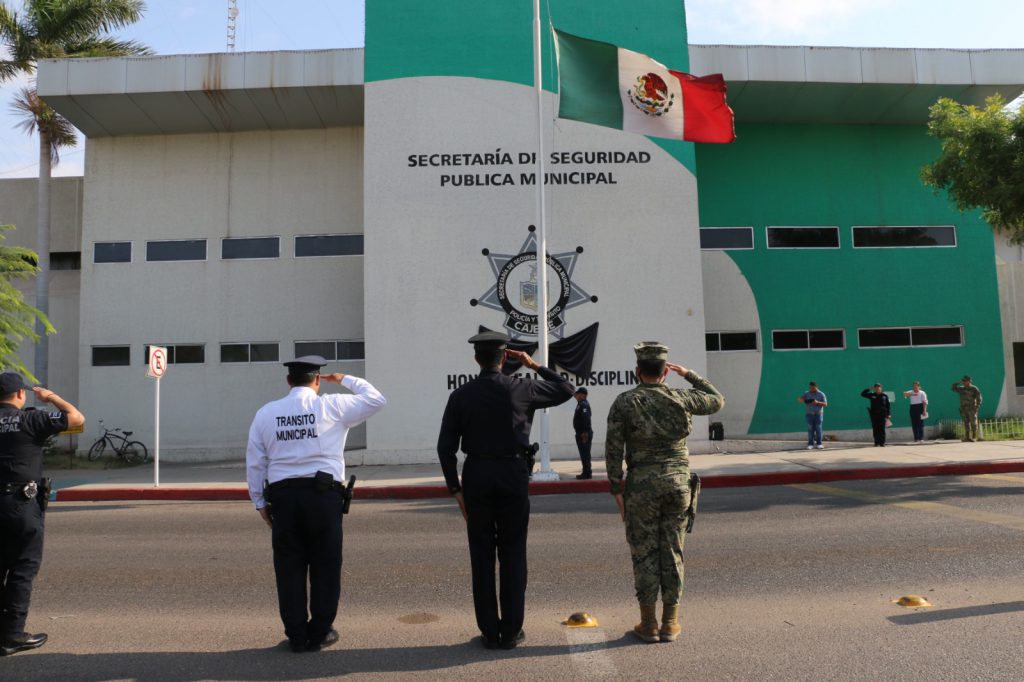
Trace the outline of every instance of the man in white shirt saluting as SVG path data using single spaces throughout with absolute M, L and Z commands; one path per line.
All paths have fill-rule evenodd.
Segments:
M 292 651 L 315 651 L 338 642 L 339 635 L 333 627 L 340 596 L 342 548 L 343 481 L 345 477 L 344 448 L 349 430 L 379 411 L 387 401 L 368 381 L 341 373 L 321 374 L 320 369 L 328 363 L 322 356 L 304 356 L 283 364 L 288 368 L 287 382 L 291 389 L 286 397 L 264 405 L 257 413 L 250 428 L 246 458 L 249 493 L 255 507 L 272 532 L 273 555 L 280 614 Z M 319 395 L 322 382 L 341 384 L 354 393 Z

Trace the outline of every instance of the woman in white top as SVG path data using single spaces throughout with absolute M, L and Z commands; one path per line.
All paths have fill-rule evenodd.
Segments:
M 916 443 L 921 443 L 924 439 L 924 431 L 923 420 L 927 415 L 927 408 L 928 402 L 927 395 L 922 389 L 919 381 L 914 381 L 912 390 L 903 392 L 903 397 L 910 399 L 910 419 L 912 426 L 914 441 Z

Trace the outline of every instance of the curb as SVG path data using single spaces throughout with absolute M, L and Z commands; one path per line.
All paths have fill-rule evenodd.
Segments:
M 756 473 L 752 474 L 718 475 L 710 474 L 701 477 L 703 488 L 724 488 L 780 485 L 937 476 L 957 476 L 1024 472 L 1024 460 L 1003 460 L 992 462 L 965 463 Z M 98 487 L 74 487 L 57 490 L 54 498 L 57 502 L 170 500 L 177 501 L 249 501 L 248 490 L 238 485 L 219 487 L 173 487 L 157 488 L 141 485 L 137 487 L 102 488 Z M 438 485 L 404 485 L 400 486 L 356 487 L 354 498 L 360 500 L 404 500 L 445 498 L 449 496 L 447 487 Z M 530 495 L 608 493 L 610 488 L 606 479 L 536 482 L 530 483 Z

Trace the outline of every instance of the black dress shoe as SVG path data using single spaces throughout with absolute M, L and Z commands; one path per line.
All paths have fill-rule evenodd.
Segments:
M 307 649 L 307 644 L 305 640 L 287 640 L 290 648 L 292 652 L 297 653 L 304 653 Z
M 18 637 L 6 640 L 0 646 L 0 656 L 5 656 L 40 647 L 49 639 L 45 633 L 33 634 L 26 633 Z
M 588 473 L 581 473 L 581 474 L 574 477 L 578 480 L 589 480 L 593 478 L 592 474 Z
M 521 630 L 510 640 L 506 640 L 503 638 L 499 645 L 501 649 L 510 650 L 515 648 L 525 640 L 525 634 L 523 630 Z
M 485 635 L 481 633 L 480 638 L 482 644 L 485 649 L 492 650 L 499 648 L 499 643 L 498 638 L 492 638 Z
M 339 634 L 336 629 L 331 628 L 321 641 L 315 644 L 311 642 L 307 644 L 306 651 L 318 651 L 336 644 L 339 640 Z

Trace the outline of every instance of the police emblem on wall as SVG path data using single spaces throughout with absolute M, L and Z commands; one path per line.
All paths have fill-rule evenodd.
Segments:
M 539 303 L 536 229 L 531 224 L 527 239 L 516 254 L 496 254 L 485 248 L 481 252 L 488 260 L 496 281 L 479 299 L 471 299 L 470 304 L 502 311 L 505 316 L 503 324 L 513 338 L 538 335 Z M 550 332 L 557 338 L 563 338 L 565 331 L 566 311 L 588 302 L 596 302 L 598 297 L 592 296 L 571 280 L 578 257 L 584 249 L 578 245 L 573 252 L 547 253 L 548 281 L 548 304 L 547 319 Z

